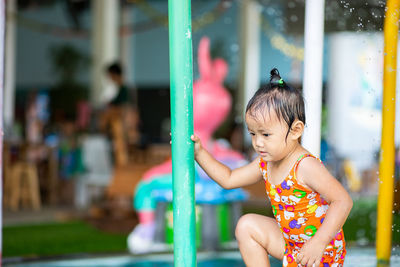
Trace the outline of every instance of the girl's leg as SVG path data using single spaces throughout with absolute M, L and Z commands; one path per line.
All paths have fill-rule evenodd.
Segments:
M 270 255 L 282 261 L 284 255 L 285 243 L 284 239 L 277 223 L 274 218 L 270 218 L 265 216 L 254 214 L 246 214 L 240 218 L 236 227 L 235 235 L 238 242 L 241 254 L 246 266 L 265 266 L 269 267 L 270 265 L 268 255 Z

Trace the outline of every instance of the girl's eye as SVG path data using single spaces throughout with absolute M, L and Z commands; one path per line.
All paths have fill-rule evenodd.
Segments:
M 256 135 L 254 133 L 250 132 L 248 133 L 252 136 Z
M 263 136 L 267 137 L 271 135 L 269 134 L 263 134 Z

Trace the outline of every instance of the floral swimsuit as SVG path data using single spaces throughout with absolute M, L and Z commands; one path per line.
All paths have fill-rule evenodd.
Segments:
M 280 185 L 274 185 L 269 182 L 267 175 L 267 162 L 260 158 L 259 166 L 265 182 L 266 191 L 271 203 L 274 215 L 283 235 L 285 242 L 285 249 L 283 261 L 283 266 L 302 266 L 295 261 L 296 257 L 304 243 L 315 235 L 325 218 L 329 205 L 319 194 L 306 188 L 297 182 L 296 175 L 297 168 L 301 160 L 307 157 L 315 157 L 309 154 L 304 154 L 296 161 L 289 174 Z M 321 261 L 320 267 L 332 266 L 333 267 L 342 267 L 346 253 L 345 243 L 343 230 L 341 229 L 327 247 Z

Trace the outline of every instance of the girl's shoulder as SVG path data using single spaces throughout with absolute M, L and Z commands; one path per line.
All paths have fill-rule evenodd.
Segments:
M 306 151 L 306 152 L 300 154 L 294 165 L 294 166 L 296 169 L 297 170 L 301 165 L 303 169 L 305 167 L 303 166 L 316 165 L 321 165 L 322 161 L 317 157 L 310 153 L 311 152 Z
M 317 157 L 310 153 L 305 153 L 300 156 L 299 157 L 295 164 L 296 170 L 303 169 L 308 169 L 312 170 L 313 167 L 323 167 L 323 164 L 321 160 Z
M 320 180 L 321 175 L 325 175 L 327 171 L 321 160 L 317 157 L 311 154 L 306 154 L 298 160 L 294 170 L 296 178 L 298 182 L 313 190 L 313 185 Z
M 322 168 L 320 167 L 324 168 L 321 160 L 312 154 L 307 151 L 307 152 L 301 154 L 296 161 L 292 169 L 293 175 L 299 184 L 306 188 L 310 190 L 312 190 L 307 180 L 316 178 L 317 177 L 313 175 L 315 170 Z

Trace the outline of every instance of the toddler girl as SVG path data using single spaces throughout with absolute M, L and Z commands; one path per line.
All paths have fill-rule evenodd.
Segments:
M 247 105 L 245 116 L 248 131 L 251 136 L 253 147 L 259 156 L 254 161 L 247 165 L 237 169 L 231 170 L 226 166 L 214 159 L 211 154 L 202 147 L 200 139 L 193 134 L 192 139 L 195 143 L 195 158 L 198 163 L 212 179 L 224 188 L 229 189 L 250 185 L 264 179 L 266 191 L 271 203 L 275 219 L 255 214 L 247 214 L 241 217 L 237 225 L 235 233 L 243 260 L 247 266 L 270 266 L 268 254 L 283 261 L 283 266 L 332 266 L 336 267 L 343 266 L 346 250 L 342 227 L 352 207 L 352 199 L 339 182 L 332 176 L 318 159 L 300 145 L 300 141 L 305 125 L 305 119 L 304 100 L 300 92 L 286 84 L 281 78 L 277 69 L 271 71 L 270 83 L 257 91 Z

